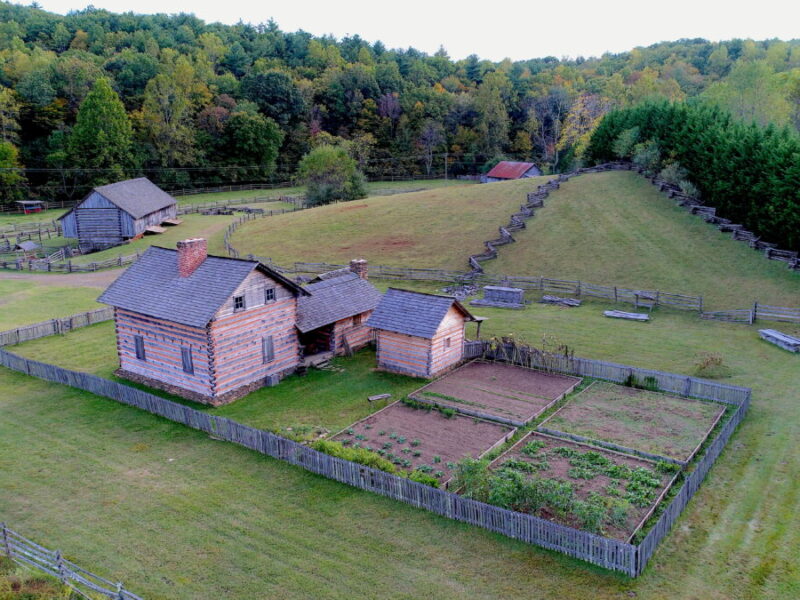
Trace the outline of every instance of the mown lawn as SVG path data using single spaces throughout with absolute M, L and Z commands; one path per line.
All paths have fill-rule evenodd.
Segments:
M 94 301 L 102 291 L 94 287 L 81 287 L 77 278 L 74 286 L 60 285 L 42 285 L 23 280 L 13 279 L 3 279 L 0 273 L 0 331 L 31 324 L 52 318 L 61 317 L 102 307 Z
M 535 188 L 537 180 L 526 180 L 483 186 L 463 183 L 449 187 L 335 204 L 248 223 L 238 230 L 232 242 L 241 252 L 270 257 L 280 265 L 300 261 L 344 262 L 362 256 L 374 264 L 443 268 L 462 270 L 467 269 L 467 255 L 483 251 L 483 240 L 498 237 L 498 227 L 507 223 L 511 214 L 524 202 L 525 193 Z
M 629 172 L 610 172 L 576 177 L 551 194 L 524 230 L 514 234 L 517 243 L 499 248 L 499 259 L 483 263 L 488 273 L 536 275 L 641 289 L 658 289 L 669 292 L 703 296 L 707 307 L 714 309 L 750 308 L 754 301 L 785 306 L 800 306 L 800 274 L 790 272 L 784 263 L 767 260 L 759 253 L 677 206 L 643 177 Z
M 791 598 L 800 590 L 796 552 L 800 539 L 800 480 L 793 476 L 800 468 L 800 456 L 794 451 L 800 420 L 798 357 L 760 341 L 754 327 L 698 321 L 694 315 L 657 311 L 651 324 L 620 322 L 602 317 L 602 305 L 589 303 L 575 310 L 536 305 L 522 311 L 482 310 L 486 335 L 515 333 L 533 343 L 550 334 L 574 347 L 579 355 L 691 374 L 700 352 L 720 351 L 733 376 L 723 381 L 754 388 L 752 411 L 644 576 L 633 582 L 574 561 L 326 481 L 114 403 L 3 371 L 0 398 L 4 418 L 0 423 L 0 454 L 8 484 L 0 487 L 0 510 L 8 521 L 46 543 L 64 548 L 89 566 L 106 570 L 149 597 L 308 597 L 323 584 L 326 597 L 523 597 L 562 598 L 566 588 L 574 598 L 621 598 L 633 591 L 640 598 Z M 79 340 L 104 326 L 17 347 L 26 354 L 54 358 L 60 364 L 93 370 L 95 358 Z M 253 406 L 248 421 L 269 415 L 268 406 Z

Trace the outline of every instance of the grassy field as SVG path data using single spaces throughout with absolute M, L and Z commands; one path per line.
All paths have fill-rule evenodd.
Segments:
M 45 210 L 38 213 L 25 214 L 8 212 L 0 212 L 0 227 L 8 225 L 16 225 L 24 223 L 33 223 L 37 222 L 48 223 L 52 222 L 65 213 L 68 209 L 53 209 Z
M 324 584 L 328 597 L 414 597 L 424 592 L 435 597 L 529 597 L 532 588 L 543 598 L 561 598 L 565 588 L 576 598 L 619 598 L 631 591 L 644 598 L 792 598 L 800 589 L 795 549 L 800 541 L 800 482 L 792 474 L 800 470 L 800 456 L 793 451 L 800 421 L 797 357 L 760 341 L 754 327 L 698 321 L 693 315 L 657 311 L 649 325 L 621 322 L 603 318 L 600 305 L 590 304 L 572 310 L 536 305 L 520 312 L 481 308 L 488 336 L 514 331 L 531 342 L 555 333 L 581 355 L 691 374 L 700 353 L 720 350 L 732 376 L 724 381 L 754 387 L 753 411 L 642 578 L 631 582 L 556 555 L 457 524 L 320 479 L 115 404 L 3 371 L 0 404 L 6 418 L 0 425 L 1 455 L 10 470 L 0 500 L 6 519 L 47 542 L 68 548 L 90 566 L 102 566 L 152 597 L 248 597 L 269 592 L 288 598 L 308 596 L 310 586 Z M 18 348 L 25 353 L 93 371 L 96 358 L 87 352 L 98 343 L 102 325 Z M 253 419 L 269 420 L 269 406 L 251 406 Z M 177 558 L 190 548 L 198 558 L 189 565 Z M 29 477 L 30 472 L 48 473 L 40 478 Z
M 277 198 L 283 195 L 293 196 L 304 194 L 305 186 L 292 186 L 265 190 L 251 190 L 200 194 L 178 197 L 179 204 L 193 204 L 216 201 L 221 201 L 244 198 Z M 463 185 L 466 182 L 455 180 L 432 179 L 430 180 L 396 181 L 378 181 L 368 182 L 366 188 L 369 195 L 384 195 L 459 185 Z
M 61 317 L 102 307 L 94 301 L 101 292 L 94 287 L 59 285 L 39 285 L 23 280 L 0 278 L 0 331 L 26 325 L 57 317 Z
M 444 268 L 464 270 L 467 265 L 467 254 L 483 251 L 482 240 L 497 237 L 499 226 L 507 223 L 510 216 L 524 200 L 525 193 L 535 188 L 536 180 L 526 180 L 495 184 L 490 187 L 466 184 L 420 192 L 329 205 L 302 212 L 255 221 L 244 226 L 234 235 L 233 243 L 240 251 L 270 257 L 279 264 L 297 261 L 346 261 L 356 257 L 364 257 L 374 264 Z
M 518 243 L 500 248 L 498 260 L 485 262 L 485 270 L 492 273 L 539 275 L 565 279 L 577 279 L 594 283 L 650 289 L 704 296 L 707 306 L 722 309 L 751 307 L 754 300 L 769 304 L 800 306 L 800 274 L 789 272 L 784 263 L 765 260 L 762 255 L 678 207 L 644 178 L 631 172 L 609 172 L 576 177 L 551 194 L 534 218 L 527 222 L 527 229 L 514 234 Z
M 486 336 L 510 334 L 535 345 L 552 336 L 574 348 L 577 355 L 693 375 L 705 352 L 719 353 L 731 374 L 722 382 L 753 387 L 752 410 L 642 577 L 632 581 L 577 561 L 337 484 L 113 402 L 0 369 L 0 519 L 39 542 L 62 550 L 83 566 L 122 581 L 148 598 L 359 597 L 505 598 L 658 599 L 766 600 L 800 598 L 800 454 L 795 451 L 800 432 L 800 358 L 759 340 L 756 326 L 700 321 L 694 314 L 655 310 L 650 324 L 605 319 L 601 303 L 588 302 L 576 309 L 534 304 L 521 311 L 481 308 L 475 313 L 488 317 L 481 331 Z M 365 392 L 388 384 L 373 379 L 367 352 L 343 367 L 360 385 L 350 393 L 340 373 L 321 373 L 283 382 L 299 395 L 311 390 L 302 386 L 319 376 L 311 401 L 300 398 L 285 406 L 268 400 L 226 407 L 232 417 L 253 423 L 340 423 L 358 416 Z M 17 347 L 20 352 L 91 372 L 115 367 L 113 327 L 100 325 Z M 742 290 L 772 285 L 776 296 L 798 303 L 793 281 L 770 271 L 775 265 L 755 255 L 726 264 L 723 274 Z M 664 270 L 684 273 L 692 285 L 713 287 L 706 264 L 668 266 L 664 257 Z M 30 322 L 38 309 L 24 294 L 8 300 L 2 309 Z M 619 274 L 616 263 L 591 257 L 596 281 L 613 281 Z M 657 255 L 644 240 L 622 237 L 628 256 Z M 432 240 L 431 261 L 441 260 L 441 253 L 462 256 L 469 249 Z M 538 226 L 559 201 L 556 194 L 529 224 Z M 91 299 L 66 294 L 77 310 L 91 309 Z M 492 191 L 493 203 L 505 184 L 467 188 Z M 800 334 L 800 325 L 768 324 L 788 333 Z M 656 221 L 662 207 L 657 199 L 646 205 Z M 523 191 L 521 187 L 507 200 L 512 211 Z M 750 252 L 743 246 L 720 238 L 717 243 Z M 336 406 L 338 389 L 348 400 Z M 435 288 L 392 282 L 397 287 Z M 403 394 L 404 384 L 399 381 L 393 393 Z M 589 176 L 570 181 L 560 193 Z M 708 227 L 691 219 L 686 227 Z M 323 243 L 309 230 L 315 247 Z

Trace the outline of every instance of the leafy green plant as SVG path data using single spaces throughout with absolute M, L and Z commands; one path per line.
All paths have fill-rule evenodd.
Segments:
M 399 436 L 396 441 L 397 441 L 398 444 L 401 444 L 405 443 L 407 438 L 404 436 Z
M 440 456 L 438 455 L 434 455 L 432 461 L 433 459 L 433 463 L 440 463 L 442 460 Z
M 416 470 L 420 471 L 424 473 L 429 473 L 433 471 L 434 470 L 432 466 L 425 464 L 416 467 Z
M 377 433 L 377 435 L 382 436 L 386 434 L 386 431 L 384 430 L 379 430 Z
M 388 461 L 375 452 L 362 449 L 350 448 L 345 447 L 341 443 L 330 440 L 317 440 L 310 445 L 313 449 L 338 458 L 361 464 L 387 472 L 392 473 L 396 473 L 396 468 Z
M 661 460 L 656 463 L 655 467 L 656 471 L 666 474 L 675 473 L 681 470 L 681 466 L 677 464 L 666 461 Z
M 405 447 L 407 448 L 402 448 L 400 451 L 405 454 L 407 454 L 411 453 L 411 448 Z
M 393 440 L 395 440 L 400 436 L 395 432 L 393 432 L 389 434 L 389 438 Z
M 393 443 L 388 441 L 383 443 L 382 448 L 387 450 L 392 448 L 393 447 Z
M 412 454 L 414 457 L 418 457 L 421 456 L 421 451 L 419 450 L 413 450 Z
M 454 409 L 445 407 L 438 407 L 438 411 L 439 410 L 441 414 L 447 418 L 451 418 L 455 416 L 456 412 Z
M 440 478 L 444 476 L 444 472 L 440 470 L 434 473 L 434 475 L 436 478 Z
M 368 438 L 364 435 L 362 434 L 356 434 L 355 437 L 355 439 L 360 440 L 365 440 Z
M 421 444 L 421 440 L 414 438 L 410 443 L 411 446 L 416 447 L 420 445 Z
M 533 457 L 537 455 L 541 449 L 546 446 L 546 442 L 540 440 L 536 440 L 528 443 L 519 451 L 527 456 Z
M 409 473 L 408 478 L 413 481 L 427 485 L 436 488 L 440 486 L 439 482 L 435 477 L 423 472 L 418 470 L 414 470 Z

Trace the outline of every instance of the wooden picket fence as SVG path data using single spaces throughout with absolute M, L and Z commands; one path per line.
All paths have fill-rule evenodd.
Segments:
M 750 390 L 668 373 L 586 359 L 549 356 L 546 362 L 547 369 L 560 372 L 623 381 L 632 374 L 638 377 L 655 376 L 663 390 L 717 400 L 738 405 L 735 417 L 714 440 L 695 471 L 645 539 L 648 545 L 634 545 L 558 524 L 530 515 L 507 510 L 414 482 L 399 476 L 333 457 L 272 433 L 247 426 L 226 418 L 214 416 L 131 387 L 99 377 L 28 359 L 0 348 L 0 365 L 48 381 L 84 390 L 146 411 L 346 484 L 391 498 L 441 515 L 568 555 L 634 577 L 641 574 L 659 541 L 667 534 L 740 421 L 744 418 L 750 399 Z M 522 358 L 518 348 L 510 361 L 507 349 L 495 347 L 490 358 L 535 367 L 531 358 Z M 485 356 L 490 348 L 487 342 L 467 342 L 467 355 L 479 352 Z
M 141 597 L 125 589 L 122 583 L 112 581 L 94 574 L 82 568 L 65 558 L 61 552 L 48 549 L 26 538 L 10 528 L 4 523 L 0 523 L 0 553 L 17 563 L 37 570 L 58 579 L 62 583 L 68 586 L 85 598 L 96 598 L 98 594 L 114 600 L 143 600 Z
M 110 320 L 114 318 L 114 309 L 109 307 L 84 312 L 63 318 L 53 319 L 22 327 L 0 332 L 0 346 L 14 345 L 27 341 L 64 333 L 75 329 Z

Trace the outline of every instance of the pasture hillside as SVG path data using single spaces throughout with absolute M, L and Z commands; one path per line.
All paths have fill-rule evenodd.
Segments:
M 507 223 L 510 215 L 524 202 L 526 192 L 534 189 L 545 177 L 484 185 L 463 185 L 327 205 L 306 211 L 253 221 L 241 227 L 233 237 L 233 243 L 241 252 L 270 257 L 279 265 L 298 261 L 321 262 L 346 262 L 353 258 L 363 257 L 375 264 L 441 268 L 463 270 L 467 267 L 467 254 L 481 252 L 483 248 L 482 240 L 498 237 L 498 227 Z
M 537 275 L 565 279 L 577 279 L 593 283 L 652 289 L 703 296 L 707 306 L 722 308 L 749 308 L 753 301 L 786 306 L 800 306 L 800 274 L 790 272 L 782 262 L 768 261 L 759 253 L 677 206 L 646 179 L 632 172 L 606 172 L 575 177 L 553 192 L 533 219 L 528 221 L 526 230 L 515 233 L 517 243 L 500 248 L 497 260 L 484 263 L 486 271 L 492 273 Z

